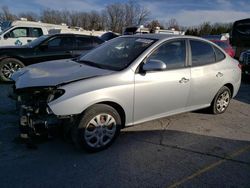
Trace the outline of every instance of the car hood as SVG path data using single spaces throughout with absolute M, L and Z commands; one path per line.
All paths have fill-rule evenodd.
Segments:
M 50 61 L 36 64 L 23 68 L 16 72 L 10 78 L 15 81 L 16 90 L 17 89 L 32 87 L 56 86 L 83 79 L 99 76 L 110 74 L 115 71 L 102 69 L 75 62 L 71 60 L 58 60 L 54 61 Z

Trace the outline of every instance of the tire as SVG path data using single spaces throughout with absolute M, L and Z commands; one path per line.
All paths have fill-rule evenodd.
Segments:
M 109 147 L 113 143 L 120 132 L 121 126 L 121 120 L 120 116 L 116 110 L 112 107 L 108 105 L 102 104 L 96 104 L 85 111 L 82 116 L 78 122 L 72 129 L 71 133 L 72 139 L 74 143 L 77 148 L 83 148 L 89 152 L 97 152 L 105 149 Z
M 20 61 L 14 58 L 5 58 L 7 59 L 3 59 L 0 63 L 0 80 L 6 82 L 7 82 L 11 81 L 10 76 L 15 72 L 21 68 L 23 68 L 25 65 Z
M 212 113 L 215 114 L 220 114 L 224 113 L 229 105 L 231 98 L 231 92 L 229 88 L 225 86 L 223 86 L 218 92 L 214 98 L 210 108 Z

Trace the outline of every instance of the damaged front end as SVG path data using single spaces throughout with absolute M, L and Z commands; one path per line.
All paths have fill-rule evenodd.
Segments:
M 48 135 L 49 137 L 51 130 L 52 130 L 62 124 L 62 119 L 70 119 L 70 116 L 61 117 L 55 116 L 47 104 L 63 95 L 65 91 L 61 89 L 57 89 L 56 87 L 32 87 L 30 88 L 14 89 L 14 94 L 16 95 L 17 105 L 20 112 L 20 134 L 21 138 L 25 139 L 30 138 L 35 136 Z

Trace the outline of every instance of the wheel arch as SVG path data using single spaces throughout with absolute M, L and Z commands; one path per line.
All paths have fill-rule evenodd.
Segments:
M 225 84 L 224 86 L 228 87 L 231 93 L 231 99 L 234 93 L 234 86 L 230 83 Z
M 24 61 L 21 57 L 15 56 L 11 56 L 7 55 L 5 56 L 1 56 L 0 58 L 0 62 L 4 60 L 5 59 L 10 58 L 11 59 L 15 59 L 19 61 L 25 65 L 26 66 Z

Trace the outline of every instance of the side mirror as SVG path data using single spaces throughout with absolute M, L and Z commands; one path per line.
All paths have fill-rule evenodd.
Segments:
M 11 36 L 10 35 L 8 32 L 7 34 L 5 34 L 3 38 L 6 40 L 7 39 Z
M 166 69 L 167 67 L 165 63 L 163 61 L 154 59 L 151 59 L 145 63 L 142 68 L 143 71 L 162 71 Z

